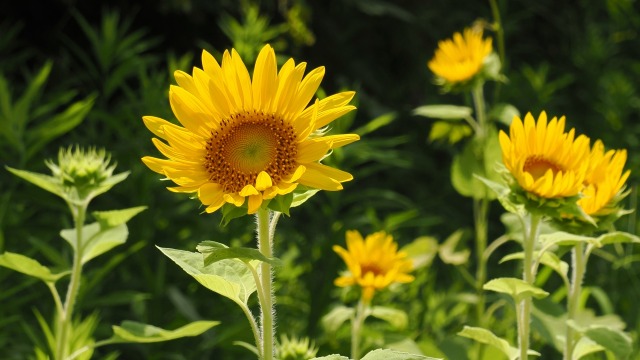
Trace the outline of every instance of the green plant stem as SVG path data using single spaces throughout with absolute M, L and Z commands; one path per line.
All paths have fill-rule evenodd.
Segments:
M 584 252 L 584 243 L 578 243 L 572 250 L 572 278 L 567 300 L 568 315 L 566 320 L 574 320 L 576 316 L 582 291 L 582 284 L 586 270 L 588 255 L 589 254 Z M 575 346 L 575 333 L 573 328 L 567 325 L 566 330 L 566 339 L 563 359 L 568 360 L 573 359 L 573 353 Z
M 87 203 L 76 205 L 70 205 L 71 210 L 74 220 L 76 231 L 76 241 L 70 280 L 67 291 L 62 313 L 58 314 L 58 328 L 56 345 L 56 360 L 62 360 L 66 358 L 67 354 L 69 329 L 72 323 L 72 315 L 80 284 L 82 268 L 83 249 L 82 245 L 83 227 L 85 219 Z
M 525 226 L 525 234 L 523 242 L 524 257 L 523 264 L 523 280 L 529 284 L 533 285 L 535 278 L 535 274 L 533 270 L 533 259 L 535 244 L 537 240 L 539 224 L 541 220 L 541 216 L 537 214 L 530 214 L 528 230 Z M 528 355 L 530 332 L 530 324 L 532 299 L 530 295 L 520 301 L 519 306 L 518 320 L 519 344 L 520 360 L 524 360 L 528 359 Z
M 360 299 L 356 308 L 355 315 L 352 321 L 351 334 L 351 358 L 354 360 L 360 360 L 360 345 L 361 331 L 364 321 L 366 317 L 366 309 L 365 302 L 361 299 Z
M 262 261 L 260 274 L 263 293 L 264 295 L 260 303 L 261 315 L 262 355 L 262 360 L 272 360 L 274 355 L 274 326 L 274 302 L 272 286 L 272 280 L 271 265 Z M 270 215 L 269 210 L 263 209 L 259 209 L 256 214 L 257 220 L 257 227 L 258 247 L 260 252 L 268 258 L 272 257 L 272 233 L 270 230 Z
M 476 133 L 476 137 L 481 140 L 481 144 L 484 144 L 484 140 L 486 137 L 488 129 L 487 128 L 487 120 L 483 87 L 483 82 L 479 82 L 476 86 L 473 87 L 472 94 L 478 126 Z M 483 163 L 484 166 L 484 160 Z

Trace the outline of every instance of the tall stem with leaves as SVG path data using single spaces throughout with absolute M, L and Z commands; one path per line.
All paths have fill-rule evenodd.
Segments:
M 262 262 L 260 266 L 260 283 L 259 290 L 263 295 L 259 296 L 261 315 L 261 330 L 262 360 L 272 360 L 274 355 L 275 331 L 275 319 L 274 296 L 272 286 L 272 272 L 271 265 L 266 262 Z M 261 209 L 256 212 L 257 224 L 257 234 L 259 251 L 267 258 L 271 258 L 273 251 L 273 239 L 275 232 L 275 228 L 279 217 L 279 213 L 273 213 L 266 209 Z
M 528 284 L 533 285 L 535 278 L 533 263 L 534 251 L 539 231 L 539 227 L 542 217 L 538 214 L 530 214 L 524 223 L 524 227 L 525 235 L 523 239 L 523 249 L 524 253 L 523 260 L 523 280 Z M 520 360 L 524 360 L 528 359 L 528 354 L 530 335 L 530 325 L 532 302 L 532 296 L 525 296 L 520 302 L 517 316 Z
M 566 320 L 575 320 L 582 291 L 582 284 L 586 270 L 587 261 L 591 250 L 589 248 L 585 251 L 583 243 L 577 243 L 572 250 L 572 274 L 571 283 L 567 299 L 568 315 Z M 574 329 L 570 326 L 566 326 L 566 339 L 563 359 L 573 360 L 573 353 L 576 342 Z

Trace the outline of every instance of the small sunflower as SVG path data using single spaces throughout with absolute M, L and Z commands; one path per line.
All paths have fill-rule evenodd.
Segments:
M 542 112 L 536 122 L 530 112 L 525 116 L 524 123 L 516 116 L 511 123 L 509 136 L 504 132 L 500 130 L 499 138 L 503 156 L 503 161 L 506 167 L 525 191 L 532 193 L 542 198 L 564 198 L 578 195 L 584 189 L 584 182 L 589 165 L 590 150 L 589 146 L 590 140 L 582 134 L 575 139 L 575 129 L 565 133 L 565 116 L 558 120 L 555 116 L 548 123 L 546 113 Z
M 458 32 L 453 35 L 453 39 L 447 39 L 439 42 L 434 58 L 428 62 L 428 67 L 434 74 L 450 83 L 460 83 L 469 80 L 481 71 L 486 57 L 492 52 L 492 38 L 483 39 L 483 33 L 481 29 L 467 28 L 462 34 Z
M 604 144 L 598 139 L 592 149 L 590 161 L 590 166 L 585 179 L 585 187 L 583 191 L 583 197 L 578 201 L 578 205 L 589 215 L 596 215 L 606 212 L 606 208 L 611 205 L 617 195 L 619 194 L 630 174 L 630 171 L 623 172 L 627 157 L 627 150 L 610 150 L 605 152 Z
M 373 297 L 375 290 L 381 290 L 394 283 L 407 283 L 413 281 L 414 277 L 408 274 L 413 268 L 412 261 L 408 258 L 406 253 L 397 250 L 397 243 L 393 242 L 393 237 L 383 232 L 378 232 L 368 235 L 364 241 L 359 231 L 351 230 L 346 233 L 347 250 L 337 245 L 332 248 L 345 262 L 349 270 L 348 275 L 338 277 L 335 281 L 335 286 L 346 287 L 358 284 L 362 289 L 362 297 L 365 302 L 369 302 Z
M 240 207 L 247 203 L 248 214 L 255 213 L 266 200 L 293 192 L 300 185 L 317 189 L 334 191 L 343 189 L 341 183 L 353 179 L 351 174 L 319 163 L 330 151 L 358 140 L 360 136 L 353 134 L 324 136 L 323 127 L 355 108 L 349 104 L 355 92 L 342 92 L 308 104 L 316 92 L 324 75 L 325 67 L 318 67 L 304 76 L 306 63 L 297 64 L 290 58 L 278 72 L 275 51 L 267 44 L 258 55 L 252 77 L 236 51 L 224 52 L 221 65 L 205 50 L 202 55 L 203 70 L 195 66 L 191 75 L 177 70 L 175 76 L 178 86 L 171 86 L 169 96 L 172 109 L 181 126 L 153 116 L 142 117 L 151 132 L 164 141 L 153 137 L 152 142 L 167 159 L 146 156 L 142 160 L 150 169 L 165 176 L 178 186 L 167 188 L 173 192 L 196 193 L 208 213 L 214 212 L 227 203 Z

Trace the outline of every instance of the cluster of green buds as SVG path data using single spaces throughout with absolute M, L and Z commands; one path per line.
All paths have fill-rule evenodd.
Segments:
M 279 343 L 276 349 L 276 359 L 281 360 L 309 360 L 315 358 L 318 351 L 318 348 L 306 337 L 300 339 L 296 337 L 289 338 L 285 335 L 282 335 Z

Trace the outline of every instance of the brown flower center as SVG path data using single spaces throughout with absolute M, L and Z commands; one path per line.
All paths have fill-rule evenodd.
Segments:
M 364 276 L 368 273 L 372 273 L 375 277 L 376 276 L 383 274 L 385 272 L 376 264 L 362 264 L 361 267 L 362 276 Z
M 535 155 L 527 158 L 524 165 L 523 170 L 531 174 L 534 179 L 535 180 L 543 176 L 550 168 L 554 174 L 558 172 L 562 171 L 562 168 L 553 162 L 539 155 Z
M 236 193 L 249 184 L 254 185 L 258 174 L 263 170 L 268 173 L 275 185 L 285 176 L 290 174 L 295 170 L 296 164 L 295 160 L 297 153 L 296 133 L 292 126 L 276 116 L 253 110 L 248 112 L 237 113 L 222 121 L 218 130 L 213 130 L 206 146 L 207 151 L 204 165 L 211 181 L 221 184 L 226 193 Z

